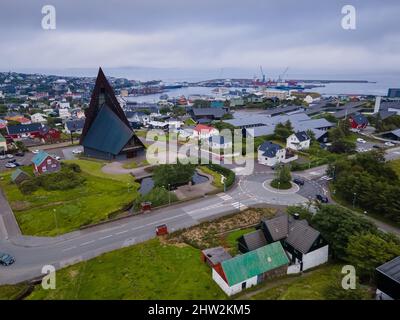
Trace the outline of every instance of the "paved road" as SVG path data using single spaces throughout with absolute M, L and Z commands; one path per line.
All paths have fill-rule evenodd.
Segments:
M 47 238 L 21 236 L 18 228 L 12 220 L 13 214 L 4 197 L 0 197 L 0 208 L 1 212 L 0 225 L 0 250 L 12 254 L 16 259 L 15 264 L 9 267 L 1 267 L 0 284 L 13 284 L 40 276 L 42 267 L 48 264 L 54 265 L 58 269 L 82 261 L 90 259 L 103 253 L 145 241 L 155 236 L 155 227 L 160 224 L 166 223 L 171 231 L 188 227 L 214 218 L 243 210 L 251 206 L 284 206 L 306 202 L 317 193 L 327 193 L 327 190 L 319 178 L 325 174 L 326 166 L 317 167 L 297 174 L 307 182 L 297 192 L 289 195 L 270 191 L 263 187 L 263 183 L 273 177 L 273 171 L 263 166 L 256 164 L 254 174 L 247 176 L 239 176 L 237 185 L 228 192 L 202 198 L 154 211 L 149 214 L 132 217 L 91 228 L 66 234 L 59 237 Z

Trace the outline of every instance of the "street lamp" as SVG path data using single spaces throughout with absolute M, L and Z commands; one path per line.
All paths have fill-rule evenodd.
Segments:
M 357 193 L 352 194 L 354 195 L 353 200 L 353 210 L 355 208 L 355 204 Z
M 168 194 L 169 206 L 171 204 L 170 193 L 170 185 L 168 182 Z

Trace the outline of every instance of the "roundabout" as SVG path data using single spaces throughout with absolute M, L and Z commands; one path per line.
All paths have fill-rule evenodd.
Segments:
M 262 183 L 262 187 L 268 191 L 271 192 L 288 195 L 289 194 L 293 194 L 297 193 L 300 189 L 300 188 L 297 184 L 293 183 L 291 183 L 291 187 L 288 189 L 280 189 L 274 188 L 271 184 L 273 180 L 274 179 L 267 179 Z
M 238 186 L 241 194 L 245 195 L 258 203 L 276 205 L 297 205 L 304 204 L 315 199 L 316 194 L 323 194 L 322 187 L 317 183 L 315 181 L 302 178 L 304 181 L 304 185 L 300 186 L 292 182 L 291 184 L 291 188 L 285 190 L 283 189 L 277 189 L 271 186 L 270 184 L 275 177 L 275 173 L 273 171 L 269 172 L 256 173 L 246 176 L 241 176 Z M 297 175 L 292 177 L 294 178 L 298 176 Z

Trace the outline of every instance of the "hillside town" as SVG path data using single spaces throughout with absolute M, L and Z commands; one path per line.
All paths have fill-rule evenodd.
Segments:
M 129 318 L 151 319 L 269 318 L 272 311 L 278 311 L 274 317 L 349 317 L 344 301 L 359 319 L 363 312 L 380 320 L 383 314 L 399 312 L 396 303 L 400 298 L 400 92 L 399 2 L 365 0 L 347 4 L 340 1 L 259 1 L 197 0 L 73 1 L 3 0 L 0 5 L 0 220 L 0 301 L 2 319 L 15 318 L 21 310 L 36 315 L 76 317 L 87 305 L 91 315 L 116 316 L 115 300 L 121 313 L 125 307 Z M 101 300 L 94 308 L 90 300 Z
M 187 241 L 191 238 L 176 236 L 175 231 L 196 229 L 192 221 L 213 221 L 215 216 L 226 216 L 221 223 L 225 229 L 225 219 L 239 220 L 222 234 L 236 234 L 230 245 L 213 241 L 217 246 L 199 244 L 202 259 L 211 269 L 210 277 L 227 297 L 237 296 L 254 286 L 259 287 L 286 276 L 303 274 L 333 263 L 338 245 L 321 221 L 333 209 L 342 219 L 357 207 L 377 212 L 373 204 L 363 204 L 363 189 L 335 191 L 347 181 L 339 178 L 342 162 L 355 156 L 356 161 L 378 161 L 384 155 L 387 161 L 399 161 L 398 142 L 400 99 L 397 89 L 389 88 L 387 96 L 325 96 L 302 89 L 288 89 L 273 95 L 268 83 L 256 83 L 232 95 L 229 90 L 213 90 L 214 95 L 169 98 L 164 95 L 155 103 L 129 102 L 130 80 L 107 78 L 101 67 L 96 78 L 67 78 L 9 73 L 2 75 L 1 134 L 1 184 L 4 194 L 0 200 L 5 209 L 2 220 L 3 238 L 24 243 L 23 234 L 28 235 L 41 246 L 38 236 L 46 236 L 48 245 L 62 235 L 78 230 L 88 230 L 88 240 L 96 234 L 89 231 L 100 224 L 107 233 L 107 225 L 133 218 L 139 219 L 154 211 L 152 228 L 146 229 L 139 241 L 134 237 L 130 243 L 135 244 L 156 236 L 171 241 Z M 153 162 L 147 151 L 162 137 L 171 142 L 175 135 L 181 145 L 187 145 L 208 157 L 212 163 L 191 165 Z M 103 212 L 93 212 L 93 205 L 79 199 L 75 205 L 88 207 L 70 212 L 63 197 L 93 180 L 104 179 L 92 192 L 99 195 L 101 183 L 113 181 L 120 199 L 103 197 L 102 204 L 111 207 Z M 43 191 L 46 198 L 56 191 L 58 203 L 36 204 L 44 214 L 49 205 L 55 220 L 47 215 L 39 215 L 33 207 L 18 207 L 14 199 L 36 203 L 35 195 Z M 397 298 L 398 283 L 386 284 L 386 279 L 376 283 L 376 299 Z M 375 224 L 388 232 L 398 234 L 399 229 L 387 225 L 375 215 L 352 223 L 367 224 L 372 236 L 377 230 Z M 31 279 L 38 275 L 34 267 L 24 272 L 10 272 L 3 283 L 13 283 Z M 20 263 L 18 254 L 6 252 L 1 258 L 2 264 L 11 270 Z M 239 157 L 256 162 L 252 173 L 247 174 L 235 162 Z M 383 218 L 398 222 L 400 216 L 390 207 L 381 212 Z M 252 150 L 236 149 L 238 142 L 252 141 Z M 372 297 L 372 288 L 365 287 L 356 297 Z M 174 211 L 182 209 L 187 218 L 175 222 Z M 374 267 L 378 273 L 385 269 L 385 264 L 398 262 L 389 259 Z M 62 252 L 74 251 L 81 246 L 63 247 Z M 178 151 L 171 156 L 178 159 L 186 156 Z M 339 209 L 338 203 L 345 205 L 353 203 L 347 209 Z M 171 217 L 166 224 L 158 215 Z M 185 203 L 194 199 L 198 202 L 187 207 Z M 120 190 L 127 181 L 128 189 L 124 193 Z M 150 138 L 152 132 L 156 132 L 157 140 Z M 39 224 L 31 225 L 34 218 Z M 111 233 L 103 239 L 114 237 Z M 83 242 L 91 245 L 94 240 Z M 123 230 L 114 236 L 128 232 Z M 129 95 L 121 94 L 125 89 Z

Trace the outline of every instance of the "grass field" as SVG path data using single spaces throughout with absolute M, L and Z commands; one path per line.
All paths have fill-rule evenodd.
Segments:
M 28 299 L 171 299 L 210 299 L 214 300 L 227 298 L 212 279 L 210 268 L 200 260 L 200 251 L 189 246 L 178 246 L 160 243 L 158 238 L 147 242 L 106 254 L 86 262 L 80 263 L 57 272 L 57 290 L 44 290 L 38 285 Z
M 400 178 L 400 159 L 398 160 L 394 160 L 389 162 L 389 163 L 392 168 Z
M 16 285 L 6 285 L 0 286 L 0 300 L 15 300 L 20 294 L 22 292 L 26 289 L 27 286 L 24 284 L 20 284 Z
M 82 174 L 86 179 L 85 183 L 75 188 L 67 190 L 63 190 L 47 191 L 41 188 L 30 195 L 22 194 L 16 185 L 11 182 L 10 178 L 11 172 L 5 173 L 1 175 L 4 179 L 0 181 L 0 185 L 4 191 L 9 202 L 15 214 L 16 218 L 23 233 L 27 235 L 48 236 L 53 236 L 75 230 L 82 226 L 101 221 L 107 219 L 109 214 L 120 209 L 135 199 L 138 195 L 139 184 L 135 183 L 128 174 L 123 178 L 124 175 L 109 176 L 101 171 L 102 163 L 81 160 L 73 161 L 79 164 L 82 170 Z M 129 194 L 127 183 L 129 180 L 130 185 Z
M 111 174 L 105 173 L 102 171 L 102 167 L 106 164 L 101 161 L 93 160 L 95 161 L 89 160 L 85 160 L 79 159 L 81 160 L 66 160 L 63 162 L 68 163 L 74 163 L 79 165 L 83 172 L 87 173 L 94 176 L 102 178 L 111 179 L 123 182 L 130 183 L 134 182 L 134 177 L 128 174 Z
M 213 180 L 212 185 L 213 185 L 217 188 L 222 190 L 223 189 L 223 185 L 221 181 L 221 174 L 218 173 L 212 170 L 205 166 L 200 166 L 199 169 L 203 172 L 212 176 L 213 178 Z
M 297 275 L 287 276 L 283 278 L 274 280 L 273 282 L 266 282 L 254 292 L 254 296 L 250 294 L 250 298 L 256 300 L 325 300 L 324 290 L 331 284 L 341 278 L 341 265 L 328 264 L 311 271 L 307 272 L 302 275 Z M 364 287 L 365 299 L 371 298 L 368 289 Z

